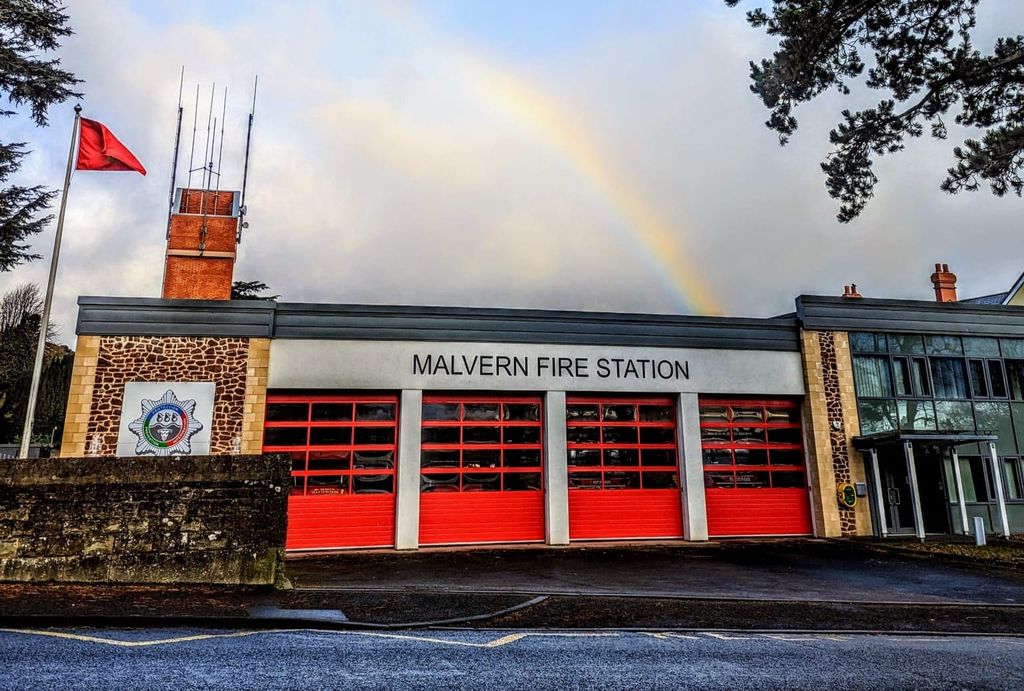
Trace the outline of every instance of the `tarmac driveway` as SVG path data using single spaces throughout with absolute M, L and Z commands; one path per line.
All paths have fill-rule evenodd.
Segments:
M 875 552 L 855 543 L 819 540 L 760 541 L 697 544 L 688 543 L 612 546 L 575 546 L 568 548 L 521 547 L 481 549 L 433 549 L 410 553 L 380 552 L 340 553 L 329 556 L 290 556 L 286 574 L 297 588 L 418 592 L 490 592 L 544 594 L 632 595 L 636 596 L 856 602 L 1024 604 L 1024 574 L 1002 569 L 978 569 L 934 559 L 923 559 Z

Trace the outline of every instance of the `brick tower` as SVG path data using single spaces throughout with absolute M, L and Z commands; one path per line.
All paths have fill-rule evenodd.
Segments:
M 240 223 L 239 193 L 235 191 L 216 191 L 197 189 L 180 188 L 176 190 L 167 235 L 167 247 L 162 292 L 163 299 L 230 300 Z

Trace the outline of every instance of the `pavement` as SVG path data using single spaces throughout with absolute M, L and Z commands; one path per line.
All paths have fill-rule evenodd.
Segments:
M 308 627 L 329 630 L 390 630 L 450 626 L 529 629 L 614 629 L 915 632 L 974 633 L 1024 635 L 1024 575 L 1018 570 L 931 555 L 925 558 L 879 549 L 875 544 L 820 540 L 763 540 L 703 544 L 589 545 L 558 549 L 525 547 L 513 548 L 425 550 L 417 553 L 367 552 L 289 558 L 285 569 L 293 590 L 163 585 L 0 584 L 0 627 L 17 628 L 52 626 L 175 626 L 262 629 Z

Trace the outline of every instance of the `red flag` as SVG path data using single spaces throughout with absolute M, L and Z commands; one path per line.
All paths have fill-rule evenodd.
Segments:
M 136 171 L 146 176 L 146 170 L 130 150 L 119 141 L 102 123 L 81 117 L 78 158 L 76 165 L 76 170 L 123 171 Z

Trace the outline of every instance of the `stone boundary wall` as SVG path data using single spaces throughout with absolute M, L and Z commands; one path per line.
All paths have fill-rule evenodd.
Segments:
M 284 553 L 290 463 L 284 455 L 245 456 L 145 457 L 126 458 L 104 457 L 13 460 L 0 462 L 0 581 L 27 581 L 151 583 L 273 584 Z

